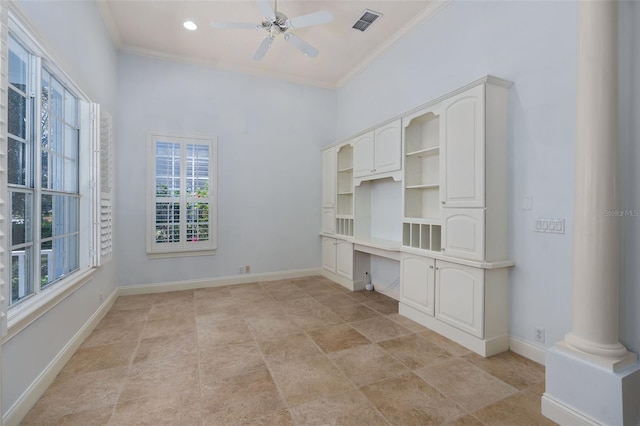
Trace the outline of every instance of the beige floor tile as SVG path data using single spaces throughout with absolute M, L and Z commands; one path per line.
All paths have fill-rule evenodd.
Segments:
M 477 419 L 471 415 L 467 415 L 447 423 L 446 422 L 445 426 L 486 426 L 481 422 Z
M 225 425 L 249 420 L 278 411 L 285 408 L 282 398 L 268 371 L 262 370 L 241 375 L 230 377 L 214 384 L 202 385 L 202 403 L 203 423 Z
M 292 360 L 305 358 L 309 356 L 321 355 L 322 353 L 312 339 L 307 334 L 294 334 L 263 340 L 258 337 L 258 343 L 265 360 L 270 364 L 277 364 L 290 362 Z
M 169 292 L 157 293 L 155 298 L 154 305 L 174 305 L 179 304 L 183 302 L 194 302 L 194 290 L 183 290 L 181 291 L 173 291 Z
M 379 313 L 372 309 L 364 305 L 360 304 L 354 305 L 349 305 L 331 308 L 331 311 L 347 322 L 357 321 L 375 317 L 380 315 Z
M 343 292 L 337 292 L 337 293 L 321 296 L 316 297 L 316 300 L 324 306 L 329 308 L 348 305 L 352 305 L 360 303 L 354 299 L 348 296 L 348 294 Z
M 360 321 L 356 321 L 349 324 L 370 340 L 376 342 L 392 339 L 413 334 L 413 332 L 403 327 L 397 323 L 383 316 L 376 317 Z
M 384 315 L 395 314 L 393 313 L 398 313 L 398 301 L 391 299 L 389 300 L 380 300 L 368 302 L 365 302 L 365 306 L 367 306 Z
M 210 297 L 212 298 L 196 299 L 194 303 L 196 316 L 214 314 L 234 314 L 238 313 L 239 303 L 234 297 L 222 297 L 218 298 Z
M 270 296 L 276 301 L 293 299 L 298 298 L 304 297 L 308 297 L 308 294 L 301 290 L 294 285 L 290 288 L 276 289 L 268 291 Z
M 244 323 L 244 318 L 239 313 L 238 309 L 232 305 L 228 307 L 216 310 L 209 313 L 198 313 L 195 318 L 196 324 L 196 328 L 199 330 L 210 328 L 214 328 L 219 325 L 227 323 Z
M 289 309 L 287 310 L 290 321 L 297 326 L 304 330 L 308 330 L 336 325 L 345 323 L 342 319 L 326 308 L 319 306 L 312 308 L 301 308 Z
M 540 426 L 556 424 L 541 414 L 541 403 L 539 397 L 526 392 L 520 392 L 515 395 L 496 403 L 483 408 L 473 413 L 473 416 L 488 425 L 497 426 L 528 426 L 533 425 Z
M 271 281 L 260 282 L 261 287 L 268 292 L 283 290 L 298 290 L 298 287 L 292 281 L 288 280 L 277 280 Z
M 317 301 L 317 299 L 309 295 L 305 296 L 307 297 L 281 300 L 277 302 L 288 312 L 294 310 L 315 309 L 324 308 L 324 306 Z
M 195 306 L 193 301 L 181 301 L 174 304 L 154 304 L 149 311 L 148 320 L 169 319 L 179 321 L 183 321 L 195 317 Z
M 255 318 L 247 319 L 246 322 L 249 329 L 256 338 L 265 339 L 277 337 L 292 334 L 296 334 L 302 331 L 298 326 L 293 323 L 286 313 L 284 317 L 264 318 Z
M 196 327 L 195 319 L 195 315 L 190 315 L 184 318 L 176 318 L 148 320 L 142 335 L 142 339 L 165 336 L 172 336 L 195 331 Z
M 327 296 L 335 294 L 339 294 L 343 293 L 343 291 L 335 287 L 322 284 L 322 283 L 317 282 L 312 285 L 306 286 L 303 289 L 304 292 L 311 296 L 318 297 Z
M 140 339 L 145 326 L 145 322 L 135 322 L 125 327 L 116 325 L 106 327 L 100 326 L 95 329 L 83 343 L 82 348 L 87 347 L 98 346 L 108 344 L 130 342 L 138 342 Z
M 110 311 L 128 310 L 132 309 L 149 308 L 154 303 L 156 296 L 155 294 L 142 294 L 144 295 L 121 296 L 117 298 L 112 307 Z
M 290 361 L 289 363 L 277 364 L 270 367 L 273 377 L 289 406 L 297 405 L 323 397 L 338 394 L 349 390 L 353 387 L 344 375 L 323 354 Z
M 222 346 L 217 346 L 206 349 L 199 350 L 200 379 L 201 383 L 213 383 L 234 376 L 261 370 L 266 370 L 266 366 L 257 344 L 253 341 L 247 341 L 245 342 Z
M 113 411 L 113 406 L 99 409 L 85 411 L 69 414 L 59 418 L 51 419 L 35 422 L 28 422 L 24 421 L 19 424 L 22 426 L 48 426 L 52 425 L 63 426 L 100 426 L 105 425 L 108 423 Z
M 270 298 L 268 301 L 256 302 L 250 302 L 244 301 L 241 303 L 237 304 L 238 314 L 243 318 L 250 321 L 264 320 L 279 319 L 283 319 L 287 317 L 286 312 L 282 306 Z
M 135 340 L 134 342 L 115 343 L 111 344 L 89 347 L 83 347 L 78 349 L 60 373 L 60 376 L 75 375 L 100 370 L 109 369 L 117 367 L 128 366 L 132 360 L 138 344 Z
M 409 372 L 408 368 L 398 361 L 377 345 L 373 344 L 369 344 L 356 347 L 349 349 L 331 353 L 328 356 L 349 379 L 359 387 L 380 381 L 386 379 L 399 376 Z
M 371 291 L 361 290 L 362 291 L 349 292 L 349 296 L 362 303 L 369 303 L 377 301 L 383 301 L 394 300 L 389 297 L 381 293 L 375 291 Z
M 202 350 L 216 346 L 221 346 L 245 342 L 249 341 L 253 341 L 253 337 L 249 329 L 243 320 L 231 319 L 205 324 L 200 328 L 198 328 L 198 341 L 199 349 Z
M 139 344 L 138 349 L 134 358 L 134 363 L 160 358 L 169 358 L 191 354 L 196 352 L 198 347 L 198 340 L 195 332 L 190 332 L 169 336 L 161 336 L 141 340 Z
M 196 300 L 212 298 L 220 298 L 231 297 L 232 295 L 230 290 L 230 286 L 220 286 L 216 287 L 211 287 L 196 289 L 194 291 L 194 299 Z
M 353 390 L 345 393 L 330 397 L 326 397 L 297 406 L 290 409 L 291 415 L 296 423 L 302 425 L 333 425 L 337 426 L 348 425 L 387 425 L 387 422 L 359 390 Z
M 177 393 L 167 394 L 133 400 L 123 401 L 119 401 L 108 426 L 122 426 L 127 425 L 154 426 L 159 425 L 168 426 L 172 425 L 189 426 L 197 426 L 201 425 L 202 418 L 201 413 L 201 401 L 199 389 Z
M 184 392 L 199 388 L 198 361 L 196 353 L 182 356 L 167 358 L 158 358 L 134 364 L 129 373 L 119 400 L 119 402 L 161 395 Z
M 537 383 L 544 381 L 545 375 L 545 371 L 543 366 L 514 353 L 509 351 L 485 358 L 474 353 L 464 356 L 467 360 L 514 387 L 520 390 Z
M 308 331 L 309 335 L 322 350 L 326 353 L 340 351 L 362 345 L 368 345 L 371 341 L 347 324 L 341 324 L 339 325 L 321 328 Z
M 238 425 L 243 426 L 295 426 L 288 410 L 281 410 L 264 416 L 257 417 L 253 419 L 243 422 L 238 423 Z
M 57 378 L 54 382 L 46 391 L 26 416 L 23 422 L 30 423 L 42 422 L 48 419 L 59 418 L 70 414 L 111 407 L 115 406 L 118 397 L 121 391 L 128 370 L 125 366 L 112 369 L 102 370 L 68 377 L 64 379 Z
M 450 361 L 431 367 L 424 367 L 413 372 L 422 378 L 456 403 L 469 411 L 473 411 L 485 406 L 503 399 L 518 392 L 516 389 L 463 359 L 457 358 Z
M 148 307 L 129 309 L 117 310 L 111 309 L 99 323 L 99 327 L 120 326 L 128 326 L 133 323 L 138 322 L 144 322 L 148 319 L 148 314 L 151 308 L 151 303 Z
M 401 377 L 386 380 L 363 387 L 361 390 L 386 418 L 390 423 L 398 425 L 425 425 L 440 424 L 464 414 L 464 410 L 414 374 L 408 374 Z
M 414 334 L 380 342 L 378 344 L 393 356 L 411 369 L 415 369 L 442 362 L 451 358 L 452 356 L 449 352 L 430 342 L 422 336 Z
M 420 333 L 420 335 L 444 349 L 448 352 L 455 356 L 463 356 L 471 353 L 471 351 L 462 346 L 431 330 L 428 329 Z
M 421 325 L 397 313 L 393 313 L 395 314 L 390 314 L 386 316 L 388 318 L 408 329 L 416 333 L 427 331 L 428 329 Z

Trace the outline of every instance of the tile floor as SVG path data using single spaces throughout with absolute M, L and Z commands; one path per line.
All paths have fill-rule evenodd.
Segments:
M 120 297 L 21 423 L 25 425 L 321 425 L 534 425 L 553 424 L 540 414 L 540 398 L 544 388 L 544 367 L 510 352 L 485 359 L 397 314 L 397 302 L 376 292 L 350 292 L 320 276 L 301 279 L 125 297 Z

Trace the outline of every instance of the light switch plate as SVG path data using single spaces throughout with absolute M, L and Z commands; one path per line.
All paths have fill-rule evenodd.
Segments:
M 544 233 L 548 233 L 565 234 L 565 219 L 548 219 L 540 218 L 535 220 L 534 232 Z

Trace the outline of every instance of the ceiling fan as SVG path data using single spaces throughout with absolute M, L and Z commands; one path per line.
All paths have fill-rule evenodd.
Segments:
M 288 18 L 285 14 L 277 10 L 277 0 L 275 3 L 275 8 L 272 8 L 269 0 L 257 0 L 257 3 L 264 18 L 260 24 L 228 22 L 211 22 L 212 28 L 229 29 L 246 29 L 265 30 L 268 34 L 259 45 L 253 56 L 253 60 L 261 60 L 265 55 L 277 35 L 283 34 L 284 39 L 298 49 L 307 56 L 312 57 L 316 57 L 319 53 L 317 49 L 288 30 L 306 27 L 319 24 L 328 23 L 333 20 L 332 14 L 326 11 L 317 12 L 292 18 Z

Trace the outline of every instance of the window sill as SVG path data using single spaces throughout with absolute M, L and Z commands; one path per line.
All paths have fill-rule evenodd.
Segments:
M 85 268 L 70 275 L 65 279 L 51 287 L 43 290 L 38 294 L 13 307 L 8 309 L 7 334 L 3 341 L 5 342 L 11 339 L 70 295 L 79 288 L 91 280 L 95 271 L 93 268 Z
M 201 250 L 177 251 L 155 252 L 147 252 L 147 256 L 152 259 L 173 258 L 181 257 L 204 256 L 216 255 L 216 249 L 203 249 Z

